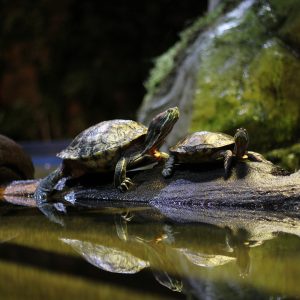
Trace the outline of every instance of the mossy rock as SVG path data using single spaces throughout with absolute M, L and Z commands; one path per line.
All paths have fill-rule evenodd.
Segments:
M 181 110 L 181 119 L 167 142 L 172 145 L 178 137 L 183 136 L 189 132 L 204 130 L 220 131 L 233 134 L 236 128 L 243 127 L 248 129 L 251 140 L 250 150 L 265 151 L 295 143 L 300 137 L 300 62 L 298 54 L 300 53 L 300 2 L 295 0 L 283 1 L 277 0 L 263 1 L 248 0 L 239 2 L 238 6 L 227 13 L 223 8 L 215 18 L 205 18 L 212 21 L 209 26 L 198 21 L 198 29 L 192 24 L 193 32 L 189 40 L 189 30 L 184 31 L 181 39 L 170 52 L 168 69 L 158 60 L 156 65 L 152 72 L 148 83 L 158 74 L 162 82 L 148 85 L 148 93 L 140 110 L 139 119 L 146 124 L 158 110 L 162 110 L 169 106 L 178 105 Z M 186 64 L 193 51 L 198 51 L 197 55 L 192 64 Z M 180 75 L 182 79 L 181 85 L 182 89 L 173 87 L 178 84 Z M 197 71 L 185 70 L 187 66 L 191 66 Z M 184 40 L 185 50 L 178 46 Z M 188 91 L 184 90 L 187 83 L 190 87 Z
M 282 166 L 282 167 L 291 171 L 294 171 L 300 169 L 300 143 L 297 143 L 289 147 L 277 149 L 275 149 L 267 153 L 266 154 L 266 158 Z
M 234 58 L 230 58 L 230 49 L 225 48 L 221 56 L 212 55 L 205 63 L 210 65 L 204 75 L 201 71 L 198 80 L 199 90 L 196 94 L 193 102 L 194 110 L 190 130 L 194 131 L 202 129 L 234 133 L 235 128 L 246 127 L 251 137 L 251 143 L 256 149 L 263 150 L 292 141 L 295 137 L 300 116 L 300 103 L 298 98 L 300 94 L 300 64 L 297 58 L 290 54 L 276 38 L 268 41 L 260 51 L 252 59 L 245 69 L 245 49 L 240 49 Z M 232 65 L 227 61 L 232 60 Z

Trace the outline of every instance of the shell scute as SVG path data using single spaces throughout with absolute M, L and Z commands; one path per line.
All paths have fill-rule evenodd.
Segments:
M 75 137 L 68 147 L 56 155 L 63 159 L 70 159 L 75 160 L 79 159 L 86 160 L 94 160 L 98 158 L 99 162 L 114 155 L 118 150 L 130 145 L 130 143 L 142 136 L 146 135 L 147 131 L 147 127 L 137 122 L 130 120 L 121 120 L 117 119 L 115 120 L 105 121 L 97 124 L 85 130 Z
M 170 148 L 170 151 L 174 153 L 183 153 L 190 152 L 188 153 L 197 152 L 209 153 L 215 149 L 225 147 L 234 144 L 234 138 L 231 136 L 223 133 L 215 132 L 202 131 L 200 132 L 196 132 L 189 135 L 180 141 L 174 146 Z

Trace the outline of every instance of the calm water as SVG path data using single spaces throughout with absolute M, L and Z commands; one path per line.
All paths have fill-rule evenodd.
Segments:
M 107 208 L 71 211 L 63 218 L 65 226 L 61 226 L 51 222 L 36 209 L 30 208 L 19 208 L 2 204 L 0 210 L 0 291 L 1 299 L 142 299 L 219 299 L 289 299 L 300 298 L 300 222 L 296 219 L 263 216 L 255 213 L 247 218 L 241 213 L 212 212 L 210 217 L 206 216 L 206 220 L 215 220 L 211 222 L 201 222 L 198 217 L 193 221 L 178 224 L 175 218 L 166 217 L 153 208 L 145 207 L 136 207 L 130 210 Z

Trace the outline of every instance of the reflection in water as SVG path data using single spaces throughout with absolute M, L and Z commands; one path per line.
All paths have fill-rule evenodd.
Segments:
M 223 265 L 230 262 L 235 260 L 235 258 L 233 257 L 222 255 L 216 255 L 201 253 L 197 253 L 193 252 L 188 249 L 179 249 L 180 252 L 193 264 L 202 267 L 206 267 L 210 268 L 218 266 Z
M 72 239 L 68 239 L 62 238 L 61 240 L 65 243 L 69 245 L 77 252 L 83 256 L 83 258 L 93 265 L 97 267 L 106 271 L 117 273 L 132 274 L 136 273 L 145 268 L 149 266 L 149 263 L 127 252 L 118 250 L 114 248 L 88 242 Z
M 249 272 L 250 261 L 248 241 L 249 234 L 246 230 L 241 228 L 237 229 L 235 234 L 228 226 L 224 230 L 224 243 L 223 248 L 227 255 L 205 253 L 188 248 L 176 248 L 176 237 L 181 233 L 169 225 L 162 224 L 161 229 L 161 235 L 155 237 L 151 240 L 145 238 L 137 235 L 130 235 L 128 232 L 128 223 L 123 214 L 115 217 L 116 231 L 120 239 L 126 241 L 132 241 L 144 244 L 147 260 L 155 278 L 159 283 L 173 291 L 180 292 L 184 291 L 185 293 L 200 299 L 207 296 L 203 290 L 199 295 L 199 291 L 191 288 L 196 279 L 189 277 L 191 265 L 205 268 L 210 268 L 217 267 L 235 261 L 240 271 L 240 276 L 245 277 Z M 196 281 L 199 287 L 201 285 L 197 279 Z M 201 246 L 201 241 L 198 242 Z
M 43 201 L 39 203 L 37 200 L 37 202 L 39 210 L 52 222 L 58 224 L 62 226 L 64 226 L 64 223 L 62 214 L 64 214 L 66 213 L 66 209 L 63 203 L 47 203 L 47 202 L 43 200 Z
M 165 238 L 167 240 L 169 236 L 162 236 L 164 237 L 159 237 L 152 241 L 146 241 L 142 239 L 137 237 L 136 240 L 144 245 L 145 249 L 146 256 L 149 262 L 150 267 L 155 278 L 159 283 L 173 291 L 178 292 L 182 292 L 183 284 L 179 272 L 174 264 L 177 258 L 176 253 L 172 253 L 172 248 L 169 248 L 167 243 L 164 243 Z
M 248 275 L 250 270 L 250 258 L 249 254 L 250 246 L 253 247 L 260 244 L 260 242 L 252 241 L 249 240 L 250 236 L 248 231 L 242 228 L 238 228 L 235 234 L 229 227 L 225 227 L 227 235 L 226 236 L 228 244 L 232 249 L 233 252 L 236 257 L 236 263 L 239 268 L 240 272 L 240 276 L 244 277 Z
M 203 223 L 195 217 L 194 222 L 180 223 L 165 217 L 155 210 L 136 207 L 132 209 L 105 208 L 76 211 L 70 210 L 68 214 L 62 216 L 65 227 L 54 224 L 33 210 L 17 210 L 13 208 L 1 215 L 0 232 L 0 264 L 3 271 L 0 270 L 0 282 L 10 273 L 7 262 L 20 269 L 15 274 L 25 274 L 25 266 L 30 266 L 37 276 L 32 282 L 39 281 L 38 285 L 51 289 L 55 280 L 61 284 L 62 272 L 70 276 L 70 285 L 77 278 L 85 278 L 86 282 L 96 282 L 99 287 L 106 281 L 114 286 L 108 299 L 114 297 L 114 292 L 123 288 L 129 289 L 121 298 L 129 298 L 143 289 L 146 295 L 153 299 L 166 297 L 170 299 L 185 297 L 192 299 L 265 299 L 269 297 L 296 297 L 300 295 L 298 280 L 300 276 L 300 255 L 299 222 L 296 218 L 286 234 L 287 227 L 280 227 L 280 222 L 275 223 L 265 218 L 263 227 L 253 220 L 251 227 L 233 225 L 233 220 L 229 219 L 226 227 Z M 39 269 L 56 274 L 50 281 L 41 282 Z M 23 275 L 15 275 L 23 280 Z M 63 293 L 72 293 L 66 289 Z M 294 230 L 295 235 L 290 234 Z

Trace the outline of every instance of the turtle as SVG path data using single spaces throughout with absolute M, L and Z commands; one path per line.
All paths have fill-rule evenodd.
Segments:
M 249 142 L 247 130 L 243 128 L 239 128 L 233 137 L 225 133 L 204 131 L 195 132 L 187 136 L 181 140 L 174 146 L 169 149 L 170 155 L 166 162 L 162 171 L 163 177 L 167 178 L 173 175 L 174 167 L 175 163 L 184 164 L 194 164 L 213 161 L 219 159 L 224 159 L 225 178 L 228 177 L 233 158 L 242 159 L 247 158 L 253 161 L 259 162 L 263 161 L 262 157 L 257 153 L 253 152 L 247 150 Z
M 157 161 L 168 158 L 168 154 L 157 151 L 164 142 L 165 137 L 169 134 L 179 117 L 179 111 L 177 107 L 172 107 L 154 117 L 150 123 L 149 128 L 140 123 L 130 120 L 115 119 L 101 122 L 85 130 L 76 136 L 66 149 L 62 150 L 57 156 L 62 159 L 62 163 L 57 169 L 41 180 L 35 192 L 35 198 L 38 203 L 46 199 L 55 188 L 56 184 L 63 178 L 76 178 L 89 173 L 107 172 L 114 171 L 114 185 L 125 193 L 133 183 L 130 178 L 126 177 L 126 170 L 138 164 L 142 164 L 146 161 Z

